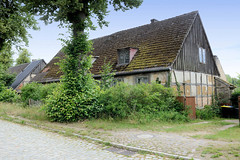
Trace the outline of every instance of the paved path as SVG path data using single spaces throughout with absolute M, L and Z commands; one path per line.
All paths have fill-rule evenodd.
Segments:
M 24 126 L 1 120 L 0 121 L 0 159 L 3 160 L 13 159 L 16 160 L 40 159 L 46 160 L 50 159 L 53 160 L 57 159 L 58 160 L 64 159 L 69 160 L 74 159 L 79 160 L 110 159 L 108 160 L 119 159 L 162 159 L 162 157 L 151 155 L 145 155 L 135 154 L 128 157 L 120 154 L 113 153 L 103 149 L 100 145 L 94 144 L 80 139 L 65 137 L 58 134 L 36 129 L 26 126 Z

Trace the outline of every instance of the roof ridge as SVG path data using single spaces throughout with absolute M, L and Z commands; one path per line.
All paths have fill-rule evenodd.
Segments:
M 128 30 L 139 28 L 152 25 L 151 23 L 149 24 L 150 23 L 146 24 L 143 25 L 130 28 L 115 32 L 111 34 L 99 37 L 92 39 L 91 40 L 93 41 L 99 39 L 105 38 L 110 36 L 114 36 L 116 34 L 127 31 Z M 156 21 L 158 22 L 154 22 L 155 24 L 158 23 L 162 23 L 162 22 L 170 20 L 184 16 L 195 13 L 194 17 L 195 16 L 199 13 L 197 9 L 196 11 L 191 11 L 193 12 L 186 13 L 173 17 L 168 18 L 161 20 Z
M 9 69 L 16 67 L 18 67 L 24 65 L 32 63 L 30 62 L 28 63 L 18 64 L 20 65 L 10 67 Z

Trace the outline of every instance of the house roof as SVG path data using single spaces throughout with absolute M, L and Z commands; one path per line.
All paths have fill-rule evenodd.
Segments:
M 153 21 L 152 23 L 137 27 L 125 30 L 106 36 L 95 39 L 92 40 L 94 49 L 92 55 L 98 57 L 94 63 L 91 72 L 95 75 L 100 74 L 101 68 L 105 60 L 110 62 L 113 66 L 114 70 L 119 73 L 124 72 L 129 72 L 137 70 L 145 70 L 150 68 L 169 67 L 173 64 L 186 37 L 198 13 L 199 12 L 195 11 L 172 18 L 161 21 Z M 47 73 L 41 76 L 36 77 L 34 80 L 44 82 L 52 79 L 53 80 L 59 79 L 62 73 L 59 70 L 59 66 L 54 64 L 64 57 L 64 55 L 60 50 L 51 61 L 45 66 Z M 117 49 L 129 48 L 127 47 L 138 48 L 137 52 L 134 56 L 131 62 L 127 65 L 123 65 L 119 66 L 117 61 L 118 59 Z M 55 57 L 59 57 L 58 59 Z
M 230 86 L 228 87 L 232 90 L 238 87 L 236 87 L 236 86 L 226 81 L 221 78 L 215 77 L 215 81 L 216 80 L 228 86 Z
M 28 75 L 32 73 L 37 66 L 43 61 L 45 60 L 42 59 L 40 60 L 34 61 L 28 64 L 22 71 L 23 72 L 21 72 L 17 75 L 15 80 L 11 85 L 11 86 L 13 89 L 17 88 L 17 87 Z
M 11 67 L 8 69 L 8 72 L 12 74 L 16 74 L 17 75 L 25 69 L 30 63 L 23 63 L 25 64 L 21 64 L 17 66 Z

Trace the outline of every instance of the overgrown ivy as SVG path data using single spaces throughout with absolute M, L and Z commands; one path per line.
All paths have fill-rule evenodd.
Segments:
M 65 58 L 59 63 L 60 67 L 64 74 L 61 78 L 61 82 L 58 88 L 54 91 L 52 96 L 47 100 L 46 107 L 47 114 L 51 121 L 67 122 L 78 121 L 78 120 L 93 117 L 98 110 L 99 109 L 94 108 L 98 95 L 100 89 L 95 83 L 95 81 L 89 71 L 91 67 L 91 57 L 87 55 L 92 51 L 92 42 L 87 40 L 87 34 L 82 34 L 66 42 L 66 47 L 62 50 L 65 54 Z

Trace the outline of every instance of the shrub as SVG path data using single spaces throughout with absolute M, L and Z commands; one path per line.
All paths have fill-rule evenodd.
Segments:
M 202 109 L 197 109 L 196 111 L 196 115 L 198 119 L 208 120 L 211 119 L 218 117 L 219 117 L 220 113 L 220 109 L 219 107 L 214 105 L 210 106 L 211 105 L 207 105 Z
M 101 88 L 93 83 L 92 82 L 91 87 L 92 91 L 90 92 L 83 92 L 80 90 L 75 90 L 74 93 L 76 94 L 68 94 L 69 90 L 66 90 L 63 85 L 64 84 L 59 84 L 54 90 L 52 95 L 48 96 L 48 98 L 46 101 L 45 108 L 47 115 L 50 119 L 51 121 L 64 122 L 72 122 L 89 118 L 94 118 L 101 108 L 99 105 L 95 105 L 97 102 L 97 98 L 99 94 Z
M 0 93 L 0 101 L 5 102 L 10 102 L 10 103 L 19 101 L 20 97 L 19 96 L 16 92 L 17 91 L 10 89 L 12 88 L 8 89 L 6 87 L 2 87 L 2 91 Z
M 52 94 L 54 89 L 56 88 L 58 84 L 57 83 L 45 84 L 45 85 L 33 82 L 34 83 L 29 83 L 23 86 L 21 90 L 21 99 L 24 104 L 24 105 L 28 105 L 30 99 L 32 100 L 45 102 L 48 96 Z
M 24 104 L 24 105 L 28 105 L 29 103 L 29 99 L 35 100 L 36 101 L 41 100 L 40 94 L 41 90 L 41 85 L 43 84 L 39 84 L 34 82 L 35 83 L 29 83 L 23 86 L 21 90 L 21 99 Z
M 171 116 L 164 118 L 165 113 L 170 113 L 167 115 L 174 114 L 172 115 L 181 114 L 185 116 L 188 114 L 183 114 L 184 110 L 183 106 L 175 100 L 175 94 L 172 88 L 167 88 L 159 84 L 154 83 L 152 84 L 143 84 L 145 83 L 134 85 L 129 85 L 125 83 L 118 83 L 117 85 L 103 91 L 99 98 L 99 102 L 103 107 L 102 112 L 100 116 L 103 117 L 110 117 L 116 119 L 120 119 L 137 116 L 140 117 L 146 115 L 150 115 L 154 117 L 153 115 L 159 116 L 166 120 L 167 119 L 172 120 L 178 118 L 175 116 Z
M 56 83 L 49 83 L 51 84 L 46 84 L 41 86 L 40 91 L 40 99 L 45 102 L 48 96 L 52 95 L 55 88 L 58 88 L 56 87 L 60 84 Z

